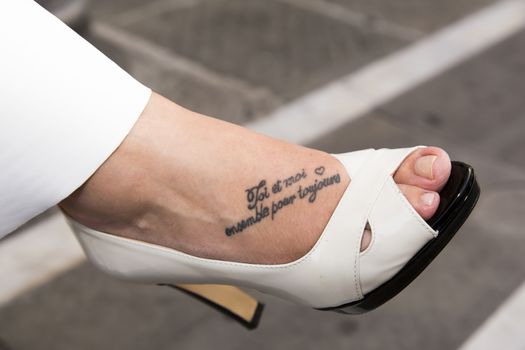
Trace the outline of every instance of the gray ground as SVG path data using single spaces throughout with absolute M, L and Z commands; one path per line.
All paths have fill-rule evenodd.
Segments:
M 525 198 L 525 161 L 522 132 L 525 128 L 525 32 L 519 34 L 316 142 L 312 145 L 334 153 L 367 147 L 431 144 L 445 147 L 453 158 L 469 161 L 477 171 L 483 194 L 476 211 L 452 243 L 420 277 L 400 295 L 380 309 L 360 317 L 310 310 L 268 297 L 265 315 L 258 330 L 249 332 L 192 299 L 166 288 L 130 285 L 110 279 L 85 264 L 22 296 L 0 310 L 0 337 L 14 349 L 275 349 L 455 349 L 478 327 L 525 278 L 525 235 L 521 232 L 525 219 L 520 208 Z M 415 39 L 489 3 L 481 0 L 402 0 L 332 0 L 368 20 L 355 22 L 338 20 L 294 5 L 294 1 L 260 0 L 214 0 L 186 1 L 187 6 L 177 7 L 182 1 L 162 1 L 145 8 L 142 0 L 113 1 L 93 0 L 90 40 L 141 80 L 172 99 L 197 110 L 239 123 L 262 117 L 277 106 L 399 48 Z M 161 51 L 136 50 L 115 36 L 113 30 L 156 44 Z M 393 33 L 379 29 L 377 23 L 393 23 L 406 30 Z M 165 55 L 178 58 L 180 64 L 165 64 Z M 191 62 L 191 70 L 182 69 L 180 62 Z

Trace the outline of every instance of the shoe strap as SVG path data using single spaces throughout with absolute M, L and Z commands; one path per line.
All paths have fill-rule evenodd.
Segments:
M 333 256 L 334 262 L 339 272 L 343 265 L 345 271 L 342 284 L 346 289 L 346 294 L 353 297 L 351 301 L 361 299 L 363 295 L 360 272 L 360 249 L 363 232 L 367 223 L 370 219 L 370 215 L 381 194 L 384 187 L 393 174 L 407 156 L 418 147 L 413 148 L 370 150 L 334 155 L 345 167 L 351 178 L 351 182 L 342 197 L 327 225 L 323 234 L 323 250 L 328 249 L 340 253 Z M 391 212 L 396 212 L 397 208 L 390 208 Z M 344 248 L 344 254 L 340 251 Z
M 346 264 L 350 273 L 346 275 L 345 284 L 349 290 L 349 295 L 358 300 L 394 275 L 427 241 L 433 238 L 436 234 L 416 212 L 401 192 L 392 177 L 406 157 L 421 146 L 409 148 L 371 150 L 335 155 L 347 170 L 351 178 L 351 182 L 326 227 L 324 235 L 336 245 L 347 247 Z M 367 222 L 372 227 L 372 242 L 364 253 L 360 252 L 362 236 Z
M 372 232 L 372 239 L 369 246 L 360 256 L 360 281 L 362 292 L 365 294 L 375 289 L 395 275 L 427 242 L 436 237 L 438 233 L 429 226 L 426 222 L 416 211 L 398 187 L 391 175 L 396 169 L 389 168 L 389 173 L 383 186 L 375 200 L 368 217 L 368 221 Z M 400 158 L 396 154 L 398 150 L 382 150 L 387 159 Z

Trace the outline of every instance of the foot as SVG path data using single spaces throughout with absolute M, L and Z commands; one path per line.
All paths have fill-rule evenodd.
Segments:
M 150 102 L 132 130 L 120 146 L 84 185 L 59 204 L 62 210 L 80 223 L 100 231 L 169 247 L 196 256 L 214 259 L 263 264 L 280 264 L 298 259 L 311 249 L 318 239 L 351 179 L 337 159 L 326 153 L 272 139 L 231 124 L 191 112 L 154 93 Z M 433 216 L 439 204 L 439 191 L 447 181 L 451 167 L 448 155 L 440 148 L 429 147 L 412 152 L 393 176 L 400 189 L 417 212 L 426 220 Z M 360 250 L 365 250 L 370 243 L 372 234 L 365 229 Z

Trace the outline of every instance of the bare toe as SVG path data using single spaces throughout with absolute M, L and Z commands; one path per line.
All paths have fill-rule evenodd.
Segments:
M 443 149 L 436 147 L 426 147 L 414 151 L 402 164 L 396 172 L 394 176 L 395 183 L 419 187 L 425 190 L 438 192 L 445 184 L 450 176 L 451 164 L 449 156 Z
M 439 204 L 440 198 L 439 193 L 432 191 L 428 191 L 416 186 L 404 185 L 398 185 L 402 192 L 408 200 L 413 207 L 418 213 L 422 218 L 426 220 L 432 217 L 436 211 Z

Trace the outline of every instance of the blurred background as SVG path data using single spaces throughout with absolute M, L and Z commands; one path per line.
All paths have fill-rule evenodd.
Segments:
M 251 332 L 197 301 L 168 288 L 126 284 L 106 277 L 86 263 L 78 246 L 56 209 L 48 211 L 0 243 L 0 349 L 285 349 L 495 349 L 525 349 L 525 257 L 525 137 L 525 2 L 521 0 L 158 0 L 38 0 L 42 4 L 143 83 L 180 104 L 200 112 L 330 152 L 421 144 L 441 146 L 453 157 L 474 165 L 483 190 L 477 209 L 448 247 L 412 285 L 381 309 L 359 317 L 312 310 L 263 295 L 266 308 L 258 329 Z

